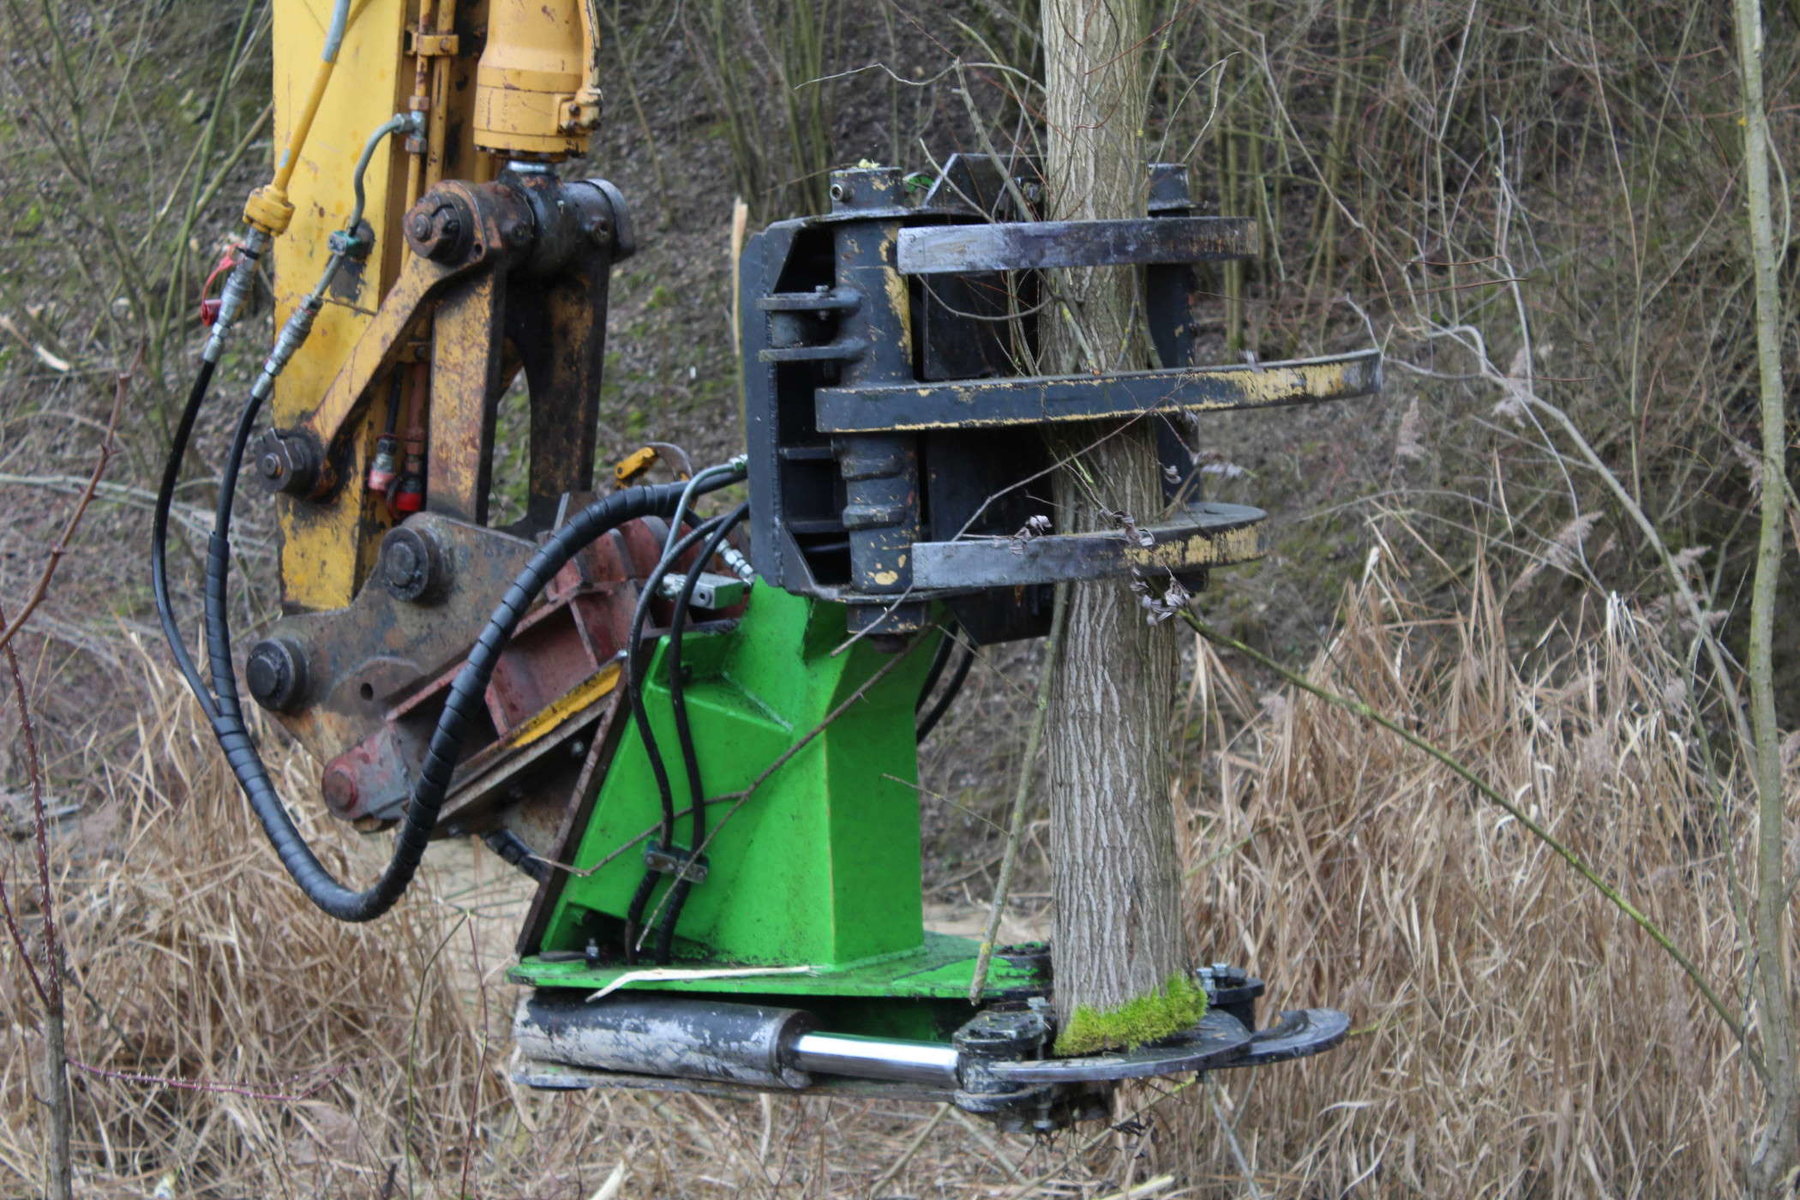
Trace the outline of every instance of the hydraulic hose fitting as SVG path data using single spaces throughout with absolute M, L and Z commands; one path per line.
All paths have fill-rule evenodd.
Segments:
M 720 552 L 721 557 L 729 569 L 742 581 L 747 584 L 754 583 L 757 577 L 754 567 L 744 555 L 734 547 L 727 545 Z
M 378 436 L 367 474 L 367 488 L 372 492 L 386 495 L 393 486 L 398 477 L 399 463 L 399 440 L 394 433 L 384 433 Z
M 253 230 L 271 237 L 280 236 L 288 229 L 295 211 L 295 206 L 288 200 L 285 190 L 272 184 L 255 189 L 247 199 L 243 212 L 243 219 Z
M 395 514 L 403 517 L 423 510 L 425 505 L 426 485 L 422 458 L 418 459 L 416 466 L 414 456 L 408 454 L 406 469 L 399 479 L 390 495 L 390 505 Z
M 323 305 L 323 297 L 316 292 L 307 296 L 286 321 L 252 388 L 252 396 L 265 401 L 272 391 L 279 375 L 307 338 Z
M 216 363 L 221 355 L 227 338 L 252 289 L 256 266 L 273 241 L 271 235 L 253 227 L 247 233 L 238 249 L 236 261 L 220 295 L 210 337 L 202 353 L 203 362 Z

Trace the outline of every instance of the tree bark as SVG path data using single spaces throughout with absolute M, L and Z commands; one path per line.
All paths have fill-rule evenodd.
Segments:
M 1054 662 L 1046 732 L 1053 853 L 1053 950 L 1060 1054 L 1149 1041 L 1185 1026 L 1199 1014 L 1180 913 L 1180 886 L 1166 752 L 1177 657 L 1171 628 L 1147 624 L 1126 582 L 1108 582 L 1060 588 L 1067 624 Z M 1142 66 L 1143 19 L 1138 0 L 1042 0 L 1042 27 L 1046 64 L 1047 118 L 1045 167 L 1048 215 L 1058 220 L 1144 216 L 1148 183 L 1141 139 L 1147 99 Z M 1121 528 L 1121 512 L 1150 525 L 1163 507 L 1153 426 L 1142 423 L 1084 425 L 1057 440 L 1055 450 L 1071 460 L 1054 477 L 1058 532 Z M 1103 268 L 1057 271 L 1049 282 L 1055 296 L 1043 319 L 1044 369 L 1052 373 L 1114 370 L 1148 366 L 1137 270 Z

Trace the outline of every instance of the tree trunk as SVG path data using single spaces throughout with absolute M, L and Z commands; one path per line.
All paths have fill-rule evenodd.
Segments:
M 1147 624 L 1126 582 L 1064 585 L 1058 598 L 1069 610 L 1052 683 L 1046 731 L 1053 852 L 1053 952 L 1061 1054 L 1151 1041 L 1192 1023 L 1201 1007 L 1185 945 L 1166 753 L 1177 658 L 1171 629 Z M 1047 100 L 1046 163 L 1047 215 L 1055 219 L 1142 217 L 1148 180 L 1141 142 L 1146 100 L 1142 61 L 1143 23 L 1138 0 L 1042 0 Z M 1150 525 L 1163 507 L 1153 425 L 1142 421 L 1121 426 L 1097 423 L 1079 427 L 1056 441 L 1058 457 L 1076 456 L 1055 475 L 1058 532 L 1121 528 L 1120 512 Z M 1137 270 L 1104 268 L 1055 272 L 1049 283 L 1055 294 L 1044 321 L 1045 371 L 1055 373 L 1148 366 Z
M 1759 543 L 1752 591 L 1748 667 L 1756 790 L 1758 800 L 1753 975 L 1763 1060 L 1767 1068 L 1764 1126 L 1752 1145 L 1748 1171 L 1751 1194 L 1760 1198 L 1793 1196 L 1796 1162 L 1800 1157 L 1800 1070 L 1788 948 L 1787 802 L 1773 683 L 1774 626 L 1783 556 L 1786 500 L 1788 418 L 1781 355 L 1783 314 L 1769 163 L 1771 154 L 1762 73 L 1764 35 L 1760 0 L 1734 0 L 1734 15 L 1740 70 L 1747 211 L 1753 269 L 1762 445 Z

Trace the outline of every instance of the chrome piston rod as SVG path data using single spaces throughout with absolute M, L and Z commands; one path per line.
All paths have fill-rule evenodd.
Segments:
M 957 1088 L 959 1051 L 947 1044 L 814 1032 L 810 1015 L 796 1010 L 665 994 L 616 994 L 589 1004 L 578 993 L 561 995 L 538 992 L 522 1002 L 515 1021 L 515 1040 L 527 1054 L 548 1061 L 624 1073 L 716 1080 L 795 1089 L 811 1086 L 810 1073 Z
M 952 1045 L 840 1034 L 814 1032 L 803 1034 L 792 1043 L 787 1058 L 792 1065 L 802 1071 L 954 1088 L 958 1086 L 959 1051 Z

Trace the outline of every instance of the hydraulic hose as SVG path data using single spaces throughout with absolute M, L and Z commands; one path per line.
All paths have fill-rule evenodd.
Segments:
M 219 314 L 179 420 L 153 512 L 151 567 L 153 596 L 161 628 L 178 667 L 209 720 L 215 716 L 216 704 L 194 661 L 176 620 L 168 585 L 166 562 L 169 519 L 181 468 L 227 336 L 248 293 L 254 265 L 268 239 L 252 236 L 240 250 L 240 262 L 228 279 Z M 286 323 L 254 385 L 228 463 L 241 462 L 256 412 L 289 359 L 307 337 L 330 284 L 343 262 L 364 210 L 364 178 L 377 147 L 388 135 L 418 128 L 418 114 L 396 114 L 369 136 L 353 172 L 355 203 L 344 229 L 344 240 L 335 246 L 316 286 Z M 326 44 L 325 61 L 334 62 L 348 18 L 348 0 L 336 5 Z M 222 486 L 223 511 L 228 515 L 237 471 L 232 467 Z
M 465 734 L 482 719 L 483 694 L 503 650 L 523 615 L 553 577 L 583 548 L 626 521 L 649 516 L 670 516 L 679 502 L 684 484 L 666 484 L 622 490 L 584 507 L 544 542 L 511 584 L 456 675 L 404 813 L 390 861 L 376 882 L 360 892 L 344 886 L 321 864 L 288 813 L 243 723 L 232 661 L 226 606 L 229 565 L 229 509 L 223 509 L 209 549 L 205 593 L 209 655 L 212 660 L 217 712 L 212 719 L 215 736 L 285 869 L 317 907 L 340 921 L 370 921 L 386 912 L 408 888 L 436 825 Z M 243 442 L 256 414 L 248 402 L 238 430 Z M 227 467 L 234 474 L 241 458 Z
M 670 567 L 697 542 L 711 534 L 726 518 L 712 518 L 672 541 L 643 584 L 634 613 L 627 644 L 626 689 L 634 723 L 647 755 L 662 811 L 658 847 L 667 853 L 674 850 L 675 812 L 672 787 L 663 755 L 650 724 L 642 692 L 645 672 L 643 634 L 651 603 Z M 661 873 L 648 867 L 629 905 L 625 925 L 625 946 L 627 962 L 634 962 L 643 917 Z M 686 501 L 677 503 L 678 514 Z
M 672 521 L 665 544 L 664 559 L 667 560 L 674 549 L 681 525 L 687 512 L 691 508 L 693 499 L 704 492 L 745 477 L 748 459 L 746 455 L 739 455 L 724 463 L 703 469 L 688 480 Z
M 168 527 L 174 494 L 196 421 L 205 399 L 215 368 L 214 360 L 204 359 L 196 376 L 179 419 L 154 506 L 151 551 L 151 579 L 157 616 L 173 658 L 209 720 L 215 715 L 215 705 L 186 644 L 173 610 L 166 570 Z
M 928 737 L 952 706 L 968 676 L 976 658 L 976 651 L 970 646 L 963 645 L 961 654 L 942 692 L 930 709 L 923 716 L 916 727 L 915 740 L 921 743 Z M 922 690 L 919 703 L 922 707 L 929 690 L 929 684 Z M 946 644 L 956 639 L 951 635 L 946 635 Z
M 686 701 L 681 652 L 688 615 L 701 574 L 720 549 L 727 535 L 749 515 L 749 502 L 744 502 L 718 522 L 684 577 L 673 611 L 667 655 L 668 681 L 674 720 L 685 773 L 688 777 L 691 800 L 691 844 L 696 855 L 706 841 L 706 795 Z M 657 928 L 656 961 L 660 964 L 671 960 L 674 931 L 693 882 L 684 871 L 673 885 Z

